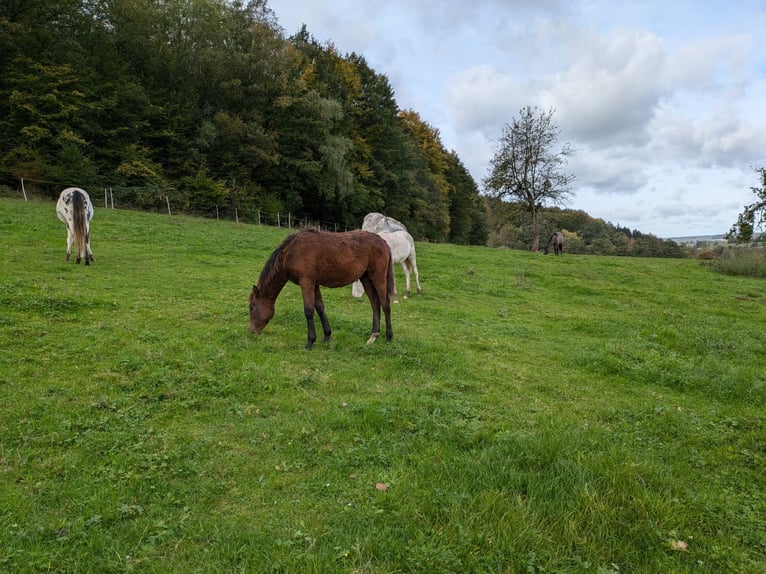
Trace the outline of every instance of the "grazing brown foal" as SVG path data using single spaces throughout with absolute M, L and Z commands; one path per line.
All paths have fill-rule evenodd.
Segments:
M 393 337 L 390 314 L 390 296 L 393 292 L 393 271 L 391 254 L 388 246 L 382 238 L 366 231 L 354 231 L 343 233 L 334 233 L 308 229 L 287 237 L 270 256 L 261 273 L 257 285 L 253 286 L 249 301 L 250 309 L 249 330 L 259 334 L 273 317 L 275 301 L 285 284 L 290 281 L 300 286 L 308 329 L 306 349 L 311 349 L 316 339 L 314 312 L 318 313 L 323 329 L 325 341 L 329 341 L 331 329 L 325 313 L 320 287 L 343 287 L 359 279 L 370 301 L 373 315 L 372 331 L 368 344 L 374 342 L 380 334 L 380 312 L 381 306 L 385 315 L 387 341 Z

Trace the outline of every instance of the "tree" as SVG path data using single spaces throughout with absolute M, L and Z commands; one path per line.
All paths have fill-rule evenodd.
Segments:
M 562 172 L 572 151 L 568 143 L 559 150 L 554 149 L 560 136 L 560 131 L 553 120 L 553 108 L 546 111 L 528 106 L 520 110 L 520 117 L 505 125 L 495 154 L 490 163 L 490 173 L 484 180 L 485 187 L 493 197 L 520 202 L 531 216 L 533 237 L 531 251 L 537 251 L 539 246 L 540 224 L 540 211 L 547 203 L 562 204 L 571 193 L 568 186 L 574 179 L 574 175 Z
M 741 242 L 746 242 L 751 240 L 755 229 L 761 229 L 766 221 L 766 168 L 762 167 L 753 170 L 760 175 L 761 181 L 761 187 L 751 187 L 751 190 L 758 196 L 758 201 L 744 207 L 743 212 L 739 214 L 737 223 L 733 225 L 726 237 Z
M 412 216 L 414 220 L 414 227 L 430 240 L 443 241 L 448 238 L 450 225 L 449 198 L 452 186 L 447 178 L 448 158 L 441 141 L 439 131 L 421 119 L 418 113 L 412 110 L 404 110 L 399 115 L 407 133 L 413 138 L 419 150 L 422 161 L 415 175 L 419 185 L 412 189 L 412 193 L 415 197 Z

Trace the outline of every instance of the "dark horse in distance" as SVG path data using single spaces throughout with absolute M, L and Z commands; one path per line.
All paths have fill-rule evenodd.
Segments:
M 254 285 L 249 300 L 250 311 L 249 328 L 251 332 L 260 333 L 275 314 L 275 300 L 288 280 L 300 286 L 308 328 L 307 349 L 311 349 L 316 339 L 314 312 L 318 313 L 323 329 L 325 341 L 329 341 L 331 329 L 325 313 L 320 287 L 342 287 L 360 279 L 371 304 L 373 317 L 372 332 L 368 344 L 374 342 L 380 334 L 380 312 L 381 306 L 385 315 L 387 341 L 393 337 L 390 314 L 390 296 L 394 291 L 394 278 L 391 252 L 385 241 L 376 234 L 359 230 L 342 233 L 321 232 L 315 229 L 310 229 L 288 236 L 270 256 L 259 277 L 258 284 Z
M 548 254 L 551 247 L 553 247 L 555 255 L 559 255 L 563 252 L 564 238 L 563 233 L 559 232 L 556 232 L 551 235 L 544 249 L 544 254 Z

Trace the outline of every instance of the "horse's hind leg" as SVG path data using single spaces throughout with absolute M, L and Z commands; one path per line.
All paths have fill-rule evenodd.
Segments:
M 393 338 L 393 333 L 391 321 L 391 301 L 389 295 L 389 284 L 386 274 L 382 277 L 376 277 L 374 281 L 368 278 L 370 282 L 370 290 L 367 295 L 375 299 L 375 305 L 373 308 L 373 333 L 368 343 L 372 342 L 379 336 L 380 330 L 380 310 L 382 306 L 385 319 L 386 327 L 386 340 L 389 341 Z M 391 264 L 386 272 L 393 274 L 393 267 Z
M 91 262 L 96 262 L 92 252 L 90 244 L 90 236 L 88 231 L 85 238 L 86 252 L 85 256 L 86 258 L 86 266 Z
M 325 309 L 318 284 L 315 289 L 314 306 L 322 324 L 324 336 L 324 341 L 327 342 L 330 340 L 331 332 L 331 328 L 328 320 L 326 316 Z
M 367 343 L 370 344 L 374 342 L 380 335 L 380 309 L 381 303 L 378 291 L 375 286 L 374 282 L 370 278 L 368 274 L 366 274 L 360 279 L 372 307 L 373 319 L 371 335 Z
M 65 260 L 68 262 L 71 256 L 71 251 L 72 245 L 74 241 L 74 236 L 70 228 L 67 224 L 67 241 L 66 256 Z
M 314 318 L 315 300 L 315 288 L 312 281 L 312 284 L 301 283 L 301 289 L 304 305 L 304 312 L 307 322 L 307 342 L 305 348 L 309 351 L 316 340 L 316 336 Z
M 360 281 L 358 280 L 357 280 L 353 282 L 352 287 L 352 296 L 356 298 L 360 298 L 363 297 L 364 293 L 364 289 Z
M 383 297 L 381 302 L 384 314 L 386 326 L 386 340 L 391 341 L 393 334 L 392 326 L 391 321 L 391 309 L 390 300 L 388 296 Z
M 410 262 L 414 276 L 417 292 L 418 296 L 422 294 L 421 286 L 419 282 L 419 275 L 415 258 L 414 253 L 410 260 Z
M 408 260 L 401 261 L 401 266 L 404 273 L 405 277 L 406 288 L 404 298 L 408 299 L 411 293 L 410 269 L 410 265 Z M 396 300 L 393 302 L 397 302 Z
M 397 289 L 396 291 L 395 280 L 394 283 L 394 289 L 392 295 L 393 302 L 398 304 L 399 303 Z M 409 288 L 407 284 L 407 293 L 409 289 Z M 404 270 L 404 265 L 402 262 L 402 266 Z M 406 297 L 408 295 L 405 295 L 405 299 Z

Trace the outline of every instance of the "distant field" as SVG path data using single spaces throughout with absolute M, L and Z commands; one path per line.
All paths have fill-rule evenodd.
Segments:
M 368 302 L 353 300 L 350 288 L 323 291 L 334 338 L 305 352 L 306 327 L 298 288 L 289 284 L 277 301 L 276 316 L 260 337 L 247 333 L 247 296 L 265 261 L 288 231 L 284 229 L 98 208 L 92 225 L 93 267 L 64 262 L 66 232 L 51 203 L 0 199 L 0 572 L 140 572 L 551 573 L 766 572 L 766 281 L 718 275 L 695 261 L 534 254 L 509 250 L 417 243 L 422 293 L 393 307 L 394 341 L 365 345 L 372 321 Z

